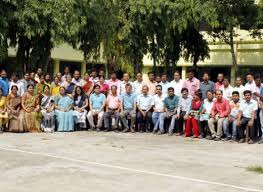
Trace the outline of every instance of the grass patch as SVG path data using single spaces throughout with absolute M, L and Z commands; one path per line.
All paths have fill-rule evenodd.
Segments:
M 263 174 L 263 167 L 261 166 L 250 166 L 246 168 L 248 172 L 249 171 L 257 173 L 262 174 Z

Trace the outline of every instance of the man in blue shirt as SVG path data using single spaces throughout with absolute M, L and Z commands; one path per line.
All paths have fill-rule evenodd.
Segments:
M 100 85 L 95 85 L 94 88 L 94 92 L 90 97 L 89 101 L 90 105 L 90 110 L 88 113 L 87 118 L 89 122 L 91 129 L 93 130 L 95 129 L 94 118 L 96 115 L 98 118 L 97 126 L 97 131 L 101 131 L 100 130 L 102 126 L 104 112 L 104 108 L 106 103 L 106 98 L 104 94 L 100 93 Z
M 128 84 L 125 85 L 125 88 L 126 92 L 121 94 L 121 115 L 120 115 L 122 123 L 123 123 L 124 127 L 123 133 L 124 132 L 129 132 L 129 129 L 133 134 L 135 131 L 134 127 L 136 116 L 136 94 L 132 93 L 132 85 L 128 83 Z M 130 129 L 129 126 L 127 120 L 127 117 L 130 117 L 131 121 Z
M 5 98 L 8 94 L 9 90 L 9 80 L 7 78 L 7 74 L 5 70 L 3 70 L 1 71 L 0 84 L 0 89 L 1 87 L 3 91 L 3 95 Z
M 169 131 L 168 129 L 169 136 L 172 136 L 174 130 L 176 117 L 179 100 L 179 97 L 174 94 L 174 89 L 173 87 L 169 87 L 168 90 L 168 96 L 165 98 L 164 103 L 166 115 L 166 119 L 170 120 L 171 122 L 170 121 Z

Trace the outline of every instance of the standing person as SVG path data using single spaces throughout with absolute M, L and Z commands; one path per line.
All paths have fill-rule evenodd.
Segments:
M 179 97 L 174 94 L 174 89 L 171 87 L 169 87 L 168 90 L 168 96 L 165 98 L 164 103 L 166 115 L 166 119 L 170 121 L 170 123 L 168 131 L 168 135 L 171 136 L 172 136 L 174 131 L 175 125 L 175 123 L 177 111 L 179 101 Z
M 258 143 L 261 144 L 263 144 L 263 89 L 261 89 L 261 93 L 260 93 L 261 95 L 259 103 L 259 106 L 258 104 L 260 111 L 260 115 L 259 113 L 260 119 L 260 123 L 261 135 L 260 139 Z
M 200 113 L 200 128 L 199 132 L 200 132 L 202 138 L 210 139 L 209 138 L 211 137 L 208 125 L 208 120 L 209 120 L 215 99 L 213 95 L 215 94 L 212 91 L 208 90 L 206 94 L 206 99 L 204 99 L 203 105 L 202 109 Z
M 167 73 L 163 73 L 161 77 L 161 81 L 160 84 L 162 87 L 163 94 L 166 95 L 168 94 L 168 88 L 170 87 L 170 83 L 168 82 Z
M 90 106 L 90 111 L 89 111 L 87 116 L 91 129 L 94 130 L 96 126 L 98 132 L 99 131 L 100 131 L 102 127 L 103 117 L 104 113 L 104 109 L 106 101 L 106 97 L 104 94 L 100 93 L 100 85 L 95 85 L 94 88 L 94 93 L 90 96 L 89 100 Z M 97 117 L 98 119 L 97 125 L 94 124 L 94 117 Z
M 3 91 L 1 87 L 0 89 L 0 133 L 2 133 L 7 127 L 6 128 L 8 121 L 8 117 L 6 103 L 6 97 L 3 97 Z
M 62 73 L 60 72 L 58 72 L 55 77 L 59 78 L 58 79 L 58 80 L 59 83 L 57 84 L 61 85 L 63 81 L 62 78 Z
M 75 90 L 74 99 L 74 112 L 73 114 L 75 118 L 75 122 L 78 130 L 86 129 L 87 128 L 86 119 L 87 114 L 87 110 L 86 110 L 89 104 L 88 98 L 82 89 L 81 86 L 77 86 Z
M 37 70 L 36 74 L 35 75 L 34 80 L 38 83 L 40 83 L 40 78 L 43 74 L 43 70 L 40 66 Z
M 46 86 L 45 81 L 45 76 L 44 75 L 40 75 L 39 79 L 39 83 L 36 84 L 34 92 L 35 95 L 39 95 L 39 96 L 43 93 L 44 89 L 45 84 Z
M 25 73 L 23 79 L 22 78 L 21 82 L 23 85 L 23 92 L 24 94 L 27 90 L 27 86 L 30 84 L 34 85 L 34 80 L 33 82 L 30 78 L 30 74 L 29 73 Z
M 148 94 L 149 89 L 147 85 L 144 85 L 142 88 L 142 94 L 137 97 L 137 106 L 138 110 L 137 114 L 138 130 L 138 131 L 143 132 L 143 131 L 148 132 L 150 132 L 150 125 L 152 116 L 152 112 L 151 111 L 153 107 L 153 98 L 152 96 Z M 144 129 L 143 127 L 144 124 Z
M 184 81 L 183 86 L 183 87 L 188 89 L 189 95 L 194 96 L 195 92 L 200 89 L 200 81 L 196 78 L 194 76 L 194 69 L 188 69 L 187 72 L 187 79 Z
M 155 134 L 158 130 L 158 134 L 164 134 L 165 130 L 164 129 L 164 124 L 165 114 L 164 101 L 166 97 L 167 96 L 162 93 L 162 87 L 161 85 L 157 85 L 156 88 L 156 94 L 153 98 L 153 108 L 152 121 L 154 125 L 153 133 Z
M 118 78 L 117 80 L 117 75 L 115 71 L 114 70 L 111 74 L 111 79 L 107 81 L 109 82 L 107 82 L 110 88 L 111 87 L 114 85 L 117 86 L 117 93 L 119 96 L 120 92 L 120 86 L 121 82 Z
M 210 77 L 208 73 L 206 71 L 203 75 L 203 79 L 202 77 L 203 81 L 200 84 L 200 89 L 202 93 L 202 98 L 205 99 L 206 97 L 206 95 L 207 91 L 211 91 L 214 92 L 215 90 L 215 86 L 214 82 L 210 81 Z
M 233 87 L 231 86 L 228 78 L 224 78 L 223 83 L 223 84 L 220 89 L 220 91 L 221 89 L 223 93 L 223 97 L 230 101 L 232 97 Z
M 107 96 L 107 94 L 109 90 L 109 85 L 105 82 L 105 78 L 102 76 L 100 77 L 99 78 L 99 82 L 98 80 L 97 84 L 100 85 L 100 92 L 106 96 Z
M 161 82 L 161 77 L 158 73 L 155 77 L 155 81 L 158 86 Z
M 198 120 L 199 122 L 200 113 L 202 109 L 203 100 L 202 99 L 202 92 L 196 91 L 194 97 L 192 101 L 190 112 L 187 114 L 186 115 L 185 130 L 185 134 L 184 132 L 185 137 L 189 137 L 192 136 L 195 138 L 199 138 L 200 133 L 199 132 L 199 125 Z
M 230 109 L 229 102 L 227 99 L 223 98 L 223 94 L 222 90 L 217 90 L 216 93 L 216 100 L 215 100 L 211 111 L 210 118 L 208 121 L 208 125 L 212 136 L 207 139 L 211 140 L 220 141 L 222 136 L 223 136 L 223 123 L 225 119 L 226 118 L 227 118 L 230 112 Z M 215 128 L 215 123 L 217 122 L 217 132 Z
M 87 96 L 89 97 L 90 96 L 92 92 L 94 87 L 94 83 L 88 79 L 90 79 L 88 72 L 87 74 L 87 71 L 84 75 L 83 87 L 82 88 L 84 92 L 86 95 Z
M 256 97 L 257 96 L 254 96 L 255 91 L 256 89 L 256 85 L 254 79 L 254 74 L 250 72 L 248 73 L 247 73 L 246 77 L 247 83 L 245 85 L 245 90 L 247 90 L 251 91 L 252 95 L 252 98 L 256 100 L 257 100 Z
M 136 75 L 136 81 L 134 81 L 133 86 L 134 92 L 136 95 L 140 95 L 142 92 L 142 86 L 146 84 L 145 83 L 142 78 L 142 73 L 140 72 L 139 71 Z
M 8 95 L 9 91 L 9 81 L 7 77 L 7 74 L 5 70 L 1 70 L 0 85 L 1 90 L 2 88 L 2 96 L 6 97 Z
M 174 94 L 178 96 L 179 98 L 181 95 L 181 91 L 183 87 L 183 81 L 180 76 L 180 72 L 179 71 L 175 71 L 177 72 L 174 72 L 174 80 L 170 82 L 170 83 L 169 87 L 173 87 L 174 89 Z
M 41 122 L 41 118 L 39 102 L 39 96 L 34 96 L 34 86 L 32 85 L 28 85 L 27 90 L 27 92 L 23 94 L 21 103 L 24 115 L 25 123 L 25 130 L 34 133 L 38 132 L 37 133 L 41 132 L 41 128 L 40 124 Z
M 73 111 L 74 103 L 73 99 L 66 94 L 66 88 L 62 86 L 61 86 L 59 90 L 59 94 L 55 99 L 55 114 L 57 125 L 57 131 L 62 132 L 67 132 L 74 131 L 74 120 Z
M 100 78 L 101 77 L 105 77 L 105 73 L 104 70 L 100 69 L 99 72 L 98 77 Z
M 45 77 L 45 84 L 49 86 L 50 88 L 52 83 L 51 75 L 50 74 L 46 74 Z
M 51 95 L 53 96 L 57 96 L 59 93 L 60 86 L 59 79 L 57 76 L 53 78 L 55 79 L 54 80 L 51 86 Z
M 238 130 L 240 139 L 239 142 L 240 143 L 248 142 L 248 144 L 253 144 L 254 142 L 255 137 L 254 132 L 255 134 L 254 127 L 254 121 L 256 116 L 257 108 L 258 110 L 258 105 L 256 101 L 252 99 L 252 93 L 250 90 L 246 90 L 245 89 L 244 94 L 245 99 L 241 102 L 240 106 L 240 110 L 237 121 L 235 122 Z M 247 132 L 246 132 L 248 140 L 246 142 L 244 132 L 247 127 Z
M 222 87 L 224 79 L 224 74 L 222 73 L 218 73 L 217 80 L 218 80 L 215 84 L 215 89 L 216 91 L 220 89 Z
M 64 73 L 61 80 L 62 80 L 62 83 L 66 81 L 66 76 L 70 74 L 70 68 L 69 67 L 65 67 L 64 69 Z
M 44 92 L 43 92 L 40 104 L 41 114 L 42 114 L 41 129 L 45 132 L 51 133 L 54 132 L 55 128 L 55 121 L 54 104 L 54 97 L 51 95 L 50 91 L 50 87 L 47 85 L 45 85 L 44 88 Z
M 236 141 L 237 139 L 237 130 L 236 123 L 234 123 L 238 118 L 239 111 L 240 105 L 239 92 L 235 91 L 232 94 L 232 100 L 230 102 L 230 107 L 231 111 L 228 117 L 228 118 L 225 119 L 223 123 L 223 129 L 226 136 L 225 140 L 227 141 L 231 140 L 232 141 Z M 232 128 L 232 131 L 230 131 L 230 124 Z
M 89 80 L 93 82 L 93 83 L 97 83 L 99 80 L 99 76 L 98 78 L 96 69 L 94 70 L 93 70 L 90 76 L 91 76 Z
M 153 72 L 148 72 L 148 82 L 146 82 L 147 87 L 148 85 L 149 90 L 149 94 L 153 96 L 154 95 L 156 94 L 156 88 L 157 82 L 155 81 L 155 77 Z
M 35 84 L 33 84 L 34 86 L 39 82 L 35 81 L 35 72 L 31 72 L 30 74 L 30 78 L 29 76 L 30 80 Z M 25 93 L 27 91 L 27 87 L 26 86 L 26 90 Z
M 18 91 L 18 87 L 15 85 L 14 84 L 11 88 L 11 93 L 7 96 L 6 101 L 7 110 L 8 114 L 9 121 L 8 124 L 8 128 L 9 132 L 13 132 L 18 133 L 24 132 L 23 119 L 23 115 L 21 112 L 21 95 L 20 97 L 17 93 Z
M 180 95 L 177 111 L 176 120 L 175 124 L 176 122 L 175 132 L 176 136 L 182 135 L 183 133 L 183 129 L 184 121 L 189 113 L 190 111 L 193 97 L 190 94 L 189 96 L 188 89 L 186 88 L 182 88 L 181 93 L 181 97 Z
M 11 88 L 14 84 L 15 85 L 18 87 L 18 92 L 16 93 L 20 96 L 22 96 L 24 93 L 24 84 L 19 80 L 18 75 L 17 73 L 13 73 L 11 76 L 11 80 L 9 85 L 10 89 L 9 88 L 9 93 L 11 93 Z
M 245 91 L 245 87 L 242 85 L 243 81 L 242 83 L 242 78 L 240 77 L 236 77 L 236 85 L 233 89 L 233 92 L 236 91 L 239 93 L 240 101 L 242 101 L 244 97 L 242 96 L 244 96 L 243 93 Z
M 123 132 L 129 132 L 130 129 L 133 134 L 135 132 L 134 125 L 135 125 L 136 113 L 136 94 L 132 93 L 132 85 L 130 84 L 126 84 L 126 92 L 121 94 L 121 112 L 120 117 L 122 122 L 124 126 L 124 128 Z M 127 121 L 127 119 L 129 116 L 131 120 L 131 123 L 130 128 Z
M 74 79 L 73 77 L 72 81 L 76 86 L 83 86 L 83 81 L 81 77 L 80 72 L 77 70 L 75 70 L 73 75 Z
M 66 75 L 66 81 L 62 83 L 62 85 L 60 86 L 65 87 L 66 91 L 66 94 L 72 98 L 74 97 L 75 87 L 76 87 L 75 83 L 72 82 L 72 77 L 70 74 Z
M 110 123 L 111 123 L 112 118 L 114 118 L 114 122 L 113 129 L 117 132 L 118 132 L 118 128 L 120 116 L 120 112 L 121 100 L 120 96 L 117 95 L 117 87 L 116 85 L 112 85 L 111 89 L 111 93 L 109 94 L 108 95 L 106 101 L 106 111 L 104 115 L 104 121 L 105 131 L 110 131 L 111 129 Z
M 130 84 L 132 87 L 133 85 L 130 81 L 130 75 L 128 73 L 124 73 L 123 76 L 123 80 L 120 84 L 120 94 L 125 93 L 126 89 L 125 88 L 126 84 Z

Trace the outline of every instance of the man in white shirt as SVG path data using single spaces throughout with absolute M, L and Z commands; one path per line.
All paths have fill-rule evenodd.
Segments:
M 9 83 L 9 93 L 11 93 L 11 89 L 13 85 L 16 85 L 18 88 L 17 94 L 20 96 L 21 96 L 23 95 L 25 91 L 24 88 L 24 84 L 20 81 L 18 79 L 18 75 L 17 73 L 13 73 L 11 77 L 11 81 Z
M 244 95 L 245 99 L 241 102 L 240 107 L 240 111 L 237 120 L 234 122 L 236 125 L 240 135 L 239 136 L 240 138 L 239 143 L 244 143 L 245 141 L 249 143 L 247 144 L 253 144 L 254 142 L 255 134 L 254 125 L 254 121 L 256 116 L 256 112 L 258 108 L 258 105 L 256 101 L 252 99 L 252 93 L 250 90 L 246 90 L 245 92 L 244 90 Z M 245 129 L 247 129 L 246 136 L 247 136 L 247 140 L 245 140 L 245 134 L 244 136 Z
M 81 86 L 81 88 L 84 84 L 84 83 L 82 79 L 79 71 L 77 70 L 75 70 L 73 76 L 75 77 L 72 79 L 72 83 L 76 84 L 76 86 Z
M 145 84 L 142 78 L 142 73 L 140 72 L 139 71 L 136 75 L 136 81 L 133 82 L 133 85 L 134 93 L 138 95 L 142 94 L 142 86 L 145 85 Z
M 148 94 L 149 89 L 147 85 L 144 85 L 142 88 L 142 94 L 137 97 L 137 106 L 138 110 L 137 115 L 138 131 L 143 132 L 145 132 L 144 131 L 148 133 L 150 129 L 149 127 L 151 122 L 152 113 L 151 111 L 153 107 L 153 98 L 152 96 Z
M 229 80 L 228 78 L 224 78 L 223 84 L 220 89 L 220 91 L 221 89 L 223 93 L 223 97 L 230 101 L 232 96 L 233 88 L 230 84 Z
M 165 95 L 169 94 L 168 93 L 168 88 L 170 87 L 170 83 L 166 80 L 169 79 L 167 77 L 167 73 L 163 73 L 161 77 L 161 82 L 158 84 L 162 86 L 162 93 Z
M 174 94 L 178 96 L 179 97 L 181 96 L 181 92 L 183 85 L 183 80 L 180 79 L 180 75 L 179 71 L 176 71 L 174 74 L 174 80 L 170 82 L 170 83 L 169 87 L 173 87 L 174 89 Z
M 130 84 L 132 87 L 133 93 L 134 91 L 133 84 L 134 83 L 130 82 L 130 75 L 128 73 L 124 73 L 123 76 L 123 80 L 120 84 L 120 94 L 127 92 L 126 91 L 126 87 L 125 89 L 126 84 Z
M 245 90 L 247 90 L 251 91 L 252 95 L 252 98 L 255 100 L 257 100 L 257 98 L 254 94 L 256 89 L 256 85 L 254 79 L 254 74 L 252 73 L 248 73 L 246 76 L 247 83 L 245 85 Z
M 245 87 L 242 85 L 243 81 L 242 83 L 242 78 L 240 77 L 236 77 L 236 85 L 233 89 L 233 93 L 235 91 L 239 92 L 240 101 L 244 100 L 243 99 L 243 92 L 245 91 Z
M 164 100 L 166 96 L 162 92 L 162 87 L 161 85 L 157 85 L 156 88 L 156 95 L 154 95 L 153 100 L 154 105 L 153 110 L 152 119 L 154 126 L 153 132 L 155 135 L 158 131 L 158 134 L 164 134 L 165 131 L 164 128 L 165 111 L 164 104 Z

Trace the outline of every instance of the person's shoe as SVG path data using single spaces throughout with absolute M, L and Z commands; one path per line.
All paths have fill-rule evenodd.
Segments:
M 103 132 L 107 132 L 111 131 L 107 128 L 103 130 L 105 131 Z
M 203 139 L 205 138 L 201 135 L 199 135 L 198 137 L 199 139 Z
M 213 136 L 207 136 L 206 139 L 211 140 L 213 140 L 217 137 Z
M 240 139 L 238 143 L 245 143 L 245 139 L 243 138 L 241 139 Z
M 91 127 L 90 129 L 91 131 L 95 131 L 96 130 L 95 127 Z
M 258 141 L 258 144 L 263 144 L 263 139 L 262 139 Z
M 100 128 L 97 128 L 96 131 L 99 132 L 100 132 Z
M 228 141 L 232 142 L 236 142 L 238 140 L 235 138 L 230 138 L 232 139 Z
M 131 128 L 131 133 L 135 133 L 135 129 L 133 128 Z
M 121 132 L 125 133 L 129 132 L 129 128 L 126 128 Z
M 169 136 L 173 136 L 173 132 L 169 132 L 168 135 Z
M 216 141 L 221 141 L 221 138 L 219 137 L 217 137 L 213 140 Z
M 153 130 L 153 132 L 151 133 L 156 134 L 157 132 L 157 130 Z
M 225 139 L 224 137 L 224 141 L 230 141 L 232 139 L 230 137 L 226 137 Z
M 248 144 L 254 144 L 254 142 L 251 138 L 248 142 Z
M 178 133 L 175 133 L 175 136 L 180 136 L 182 134 Z

